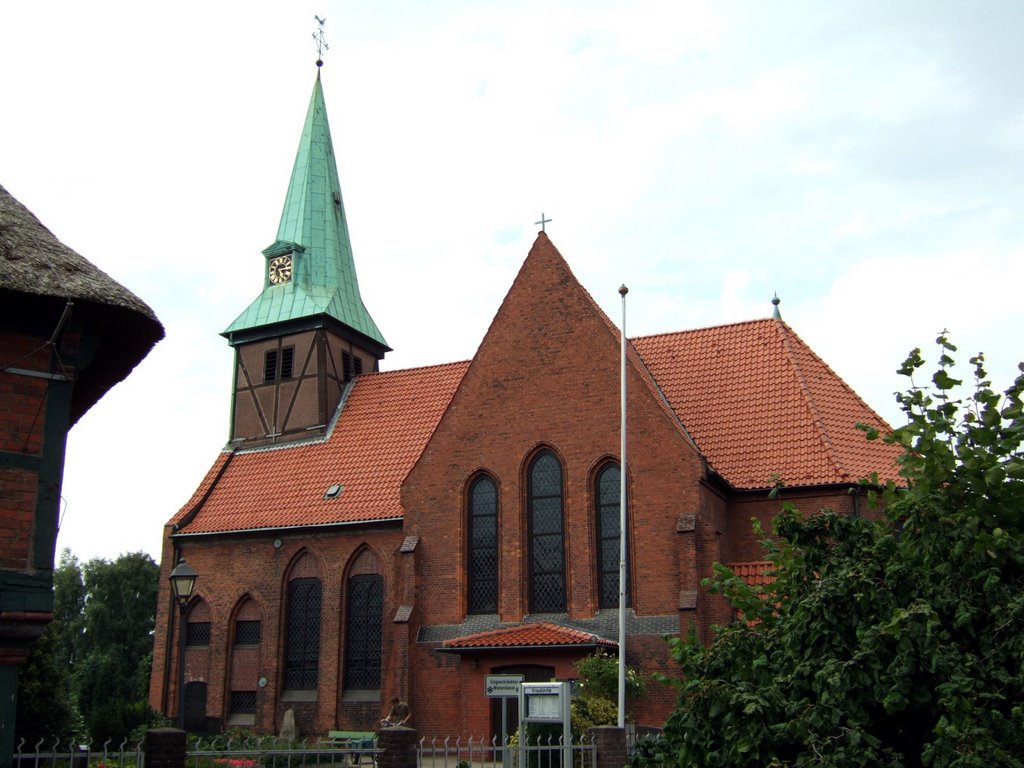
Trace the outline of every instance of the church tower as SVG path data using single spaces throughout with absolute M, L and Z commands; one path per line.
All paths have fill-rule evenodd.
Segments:
M 375 371 L 389 348 L 363 303 L 357 279 L 320 77 L 318 70 L 275 240 L 263 253 L 264 290 L 223 333 L 235 351 L 235 359 L 230 442 L 236 445 L 257 445 L 301 439 L 324 434 L 350 379 L 363 372 Z

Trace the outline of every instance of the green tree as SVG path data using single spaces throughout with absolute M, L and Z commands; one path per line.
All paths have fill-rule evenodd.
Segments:
M 83 567 L 85 593 L 84 628 L 75 661 L 74 676 L 75 697 L 90 736 L 96 741 L 125 739 L 133 729 L 147 720 L 150 712 L 145 700 L 148 688 L 148 669 L 140 666 L 140 660 L 148 657 L 152 649 L 159 568 L 149 555 L 139 552 L 121 555 L 115 562 L 94 558 Z
M 54 651 L 61 665 L 70 671 L 74 667 L 81 644 L 84 630 L 86 594 L 82 571 L 78 560 L 66 547 L 61 553 L 58 566 L 54 573 L 54 619 L 50 627 L 55 636 L 55 644 Z
M 1024 765 L 1024 415 L 1024 374 L 1001 396 L 991 388 L 981 356 L 973 358 L 974 393 L 958 399 L 952 345 L 943 334 L 937 371 L 926 388 L 915 385 L 914 377 L 925 363 L 916 349 L 899 370 L 912 382 L 907 392 L 897 396 L 908 422 L 882 439 L 903 446 L 900 484 L 889 483 L 884 490 L 885 511 L 880 520 L 840 516 L 828 511 L 805 517 L 788 505 L 774 522 L 773 537 L 764 541 L 776 577 L 773 585 L 753 589 L 721 565 L 707 585 L 726 596 L 743 619 L 718 630 L 712 644 L 703 647 L 694 636 L 669 641 L 683 672 L 676 709 L 665 725 L 664 740 L 641 753 L 636 764 L 666 763 L 683 766 L 1015 766 Z
M 72 696 L 71 675 L 83 620 L 84 588 L 78 562 L 68 549 L 63 549 L 54 576 L 54 619 L 46 628 L 41 638 L 32 646 L 28 662 L 19 677 L 16 731 L 16 742 L 24 739 L 26 746 L 32 746 L 42 737 L 49 745 L 55 737 L 65 742 L 80 730 L 79 720 Z
M 55 634 L 45 630 L 43 634 L 32 646 L 27 663 L 19 675 L 15 745 L 24 740 L 25 747 L 30 750 L 41 738 L 48 747 L 56 738 L 66 745 L 75 732 L 76 719 L 70 696 L 70 676 L 68 670 L 59 666 L 56 648 L 57 641 Z

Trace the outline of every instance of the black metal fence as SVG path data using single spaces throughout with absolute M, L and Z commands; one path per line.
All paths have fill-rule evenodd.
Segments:
M 12 758 L 13 768 L 144 768 L 144 743 L 130 743 L 127 739 L 116 745 L 109 740 L 102 745 L 82 744 L 72 741 L 62 742 L 58 740 L 49 741 L 42 739 L 33 744 L 27 744 L 23 738 L 15 748 Z
M 376 746 L 340 746 L 329 740 L 289 740 L 268 736 L 223 736 L 191 741 L 186 750 L 185 768 L 317 768 L 327 766 L 350 768 L 361 765 L 374 766 L 380 751 Z
M 570 756 L 572 768 L 596 768 L 595 747 L 591 739 L 586 736 L 566 749 L 562 738 L 544 734 L 524 744 L 514 736 L 503 742 L 496 738 L 468 738 L 422 739 L 418 746 L 419 768 L 530 768 L 561 768 L 565 757 Z
M 328 740 L 308 740 L 290 741 L 270 736 L 225 736 L 189 740 L 186 750 L 185 768 L 349 768 L 357 767 L 374 768 L 382 751 L 376 746 L 340 747 Z M 544 736 L 522 745 L 515 736 L 508 740 L 463 737 L 420 739 L 417 746 L 419 768 L 561 768 L 564 755 L 570 754 L 572 768 L 596 768 L 596 751 L 593 742 L 587 737 L 565 749 L 561 738 Z M 44 740 L 29 745 L 23 740 L 15 748 L 12 768 L 145 768 L 144 743 L 123 742 L 117 745 L 107 742 L 101 746 Z

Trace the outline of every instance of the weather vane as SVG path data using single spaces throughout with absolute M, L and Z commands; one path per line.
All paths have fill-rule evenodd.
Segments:
M 313 16 L 318 24 L 318 30 L 312 35 L 316 43 L 318 58 L 316 62 L 317 68 L 322 67 L 323 63 L 322 57 L 324 52 L 330 49 L 324 38 L 324 26 L 326 19 L 315 15 Z

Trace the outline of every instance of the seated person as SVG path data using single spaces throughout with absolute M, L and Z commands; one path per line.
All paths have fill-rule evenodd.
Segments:
M 388 727 L 405 725 L 411 717 L 411 711 L 407 703 L 395 696 L 391 702 L 391 709 L 387 717 L 380 722 L 380 727 Z

